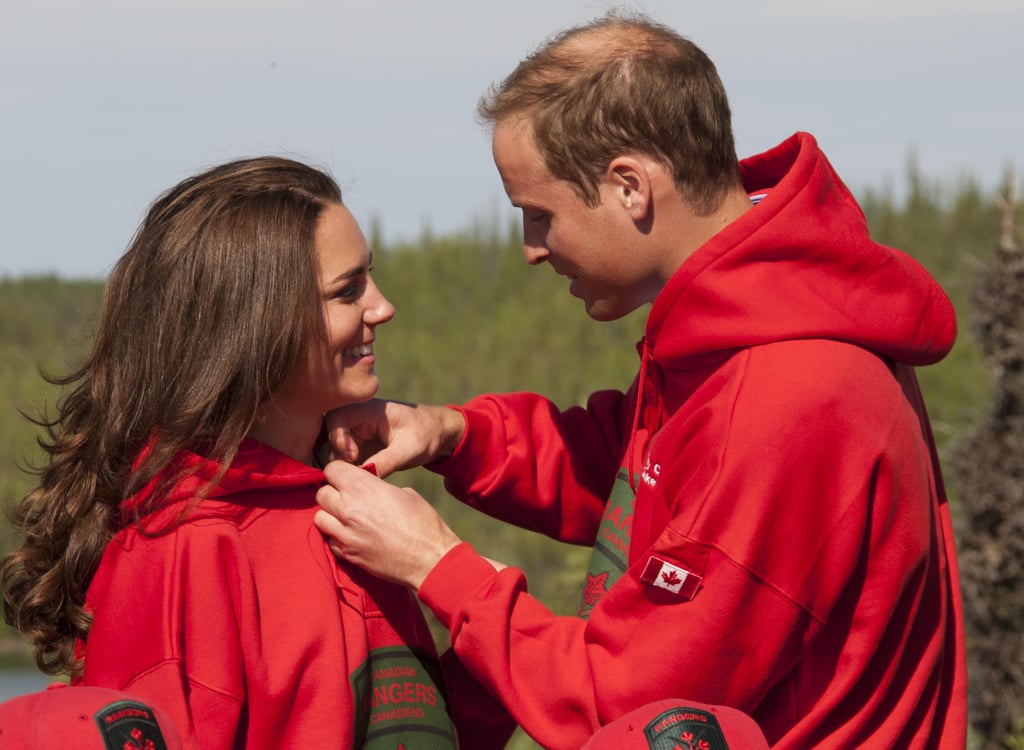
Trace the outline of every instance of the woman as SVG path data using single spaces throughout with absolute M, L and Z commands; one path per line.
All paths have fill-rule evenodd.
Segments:
M 155 202 L 108 281 L 97 339 L 85 366 L 57 383 L 70 387 L 43 443 L 49 458 L 35 487 L 12 514 L 26 541 L 3 560 L 2 573 L 6 619 L 34 641 L 37 664 L 48 674 L 69 673 L 73 682 L 130 691 L 168 711 L 192 748 L 358 747 L 455 748 L 457 743 L 430 633 L 411 593 L 336 561 L 313 523 L 316 490 L 325 480 L 314 459 L 324 411 L 372 397 L 378 389 L 373 350 L 376 327 L 392 319 L 395 310 L 372 281 L 368 245 L 329 175 L 281 157 L 230 162 L 183 181 Z

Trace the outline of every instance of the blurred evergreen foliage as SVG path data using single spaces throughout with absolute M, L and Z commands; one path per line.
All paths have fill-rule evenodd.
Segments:
M 973 292 L 972 332 L 979 344 L 991 376 L 992 404 L 977 430 L 957 438 L 951 462 L 953 476 L 961 491 L 959 523 L 956 531 L 968 647 L 971 722 L 985 750 L 1024 747 L 1024 639 L 1020 624 L 1024 616 L 1024 249 L 1017 228 L 1017 184 L 1010 180 L 1003 208 L 1002 232 L 987 263 L 980 268 Z
M 38 428 L 21 414 L 36 416 L 48 408 L 52 409 L 60 395 L 57 389 L 46 382 L 40 373 L 62 374 L 81 362 L 88 350 L 101 307 L 103 285 L 95 281 L 65 281 L 53 275 L 18 280 L 0 279 L 0 458 L 0 500 L 5 504 L 27 492 L 29 478 L 21 469 L 41 456 L 34 439 L 41 434 Z M 0 522 L 0 549 L 6 550 L 11 540 L 5 516 Z

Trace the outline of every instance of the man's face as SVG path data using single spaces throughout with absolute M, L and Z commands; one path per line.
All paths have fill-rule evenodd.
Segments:
M 529 127 L 518 122 L 507 122 L 496 125 L 492 143 L 493 156 L 511 204 L 521 209 L 523 217 L 524 255 L 530 264 L 549 263 L 557 273 L 570 279 L 569 292 L 584 301 L 588 315 L 597 320 L 614 320 L 653 300 L 663 283 L 638 245 L 641 235 L 621 197 L 621 186 L 607 176 L 599 185 L 601 203 L 593 209 L 587 206 L 571 184 L 551 175 L 534 143 Z

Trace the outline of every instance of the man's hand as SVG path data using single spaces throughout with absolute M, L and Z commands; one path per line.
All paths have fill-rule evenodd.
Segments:
M 348 406 L 329 412 L 325 418 L 329 440 L 334 457 L 353 463 L 373 464 L 378 476 L 385 477 L 396 471 L 423 465 L 451 455 L 465 432 L 465 421 L 460 411 L 449 407 L 412 404 L 390 400 L 374 399 L 369 401 Z
M 327 536 L 334 552 L 355 565 L 381 578 L 406 585 L 416 590 L 438 561 L 461 541 L 451 530 L 432 506 L 412 489 L 396 487 L 353 465 L 334 460 L 326 466 L 324 471 L 329 483 L 318 490 L 316 498 L 322 509 L 315 515 L 315 525 Z

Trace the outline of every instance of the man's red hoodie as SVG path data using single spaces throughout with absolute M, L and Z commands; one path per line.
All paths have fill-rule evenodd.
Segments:
M 654 301 L 640 347 L 639 375 L 629 392 L 599 391 L 584 406 L 561 411 L 544 398 L 526 393 L 481 396 L 464 406 L 467 433 L 452 457 L 434 466 L 453 494 L 492 515 L 595 550 L 578 617 L 556 617 L 529 595 L 520 570 L 496 571 L 466 543 L 451 551 L 423 582 L 419 595 L 450 629 L 455 652 L 545 749 L 578 749 L 597 728 L 646 703 L 670 697 L 731 706 L 753 715 L 774 748 L 963 748 L 966 740 L 965 654 L 956 562 L 949 513 L 931 432 L 912 368 L 939 361 L 953 345 L 956 328 L 953 307 L 937 283 L 908 255 L 870 240 L 862 212 L 811 136 L 800 132 L 773 150 L 741 162 L 745 186 L 757 204 L 688 257 Z

